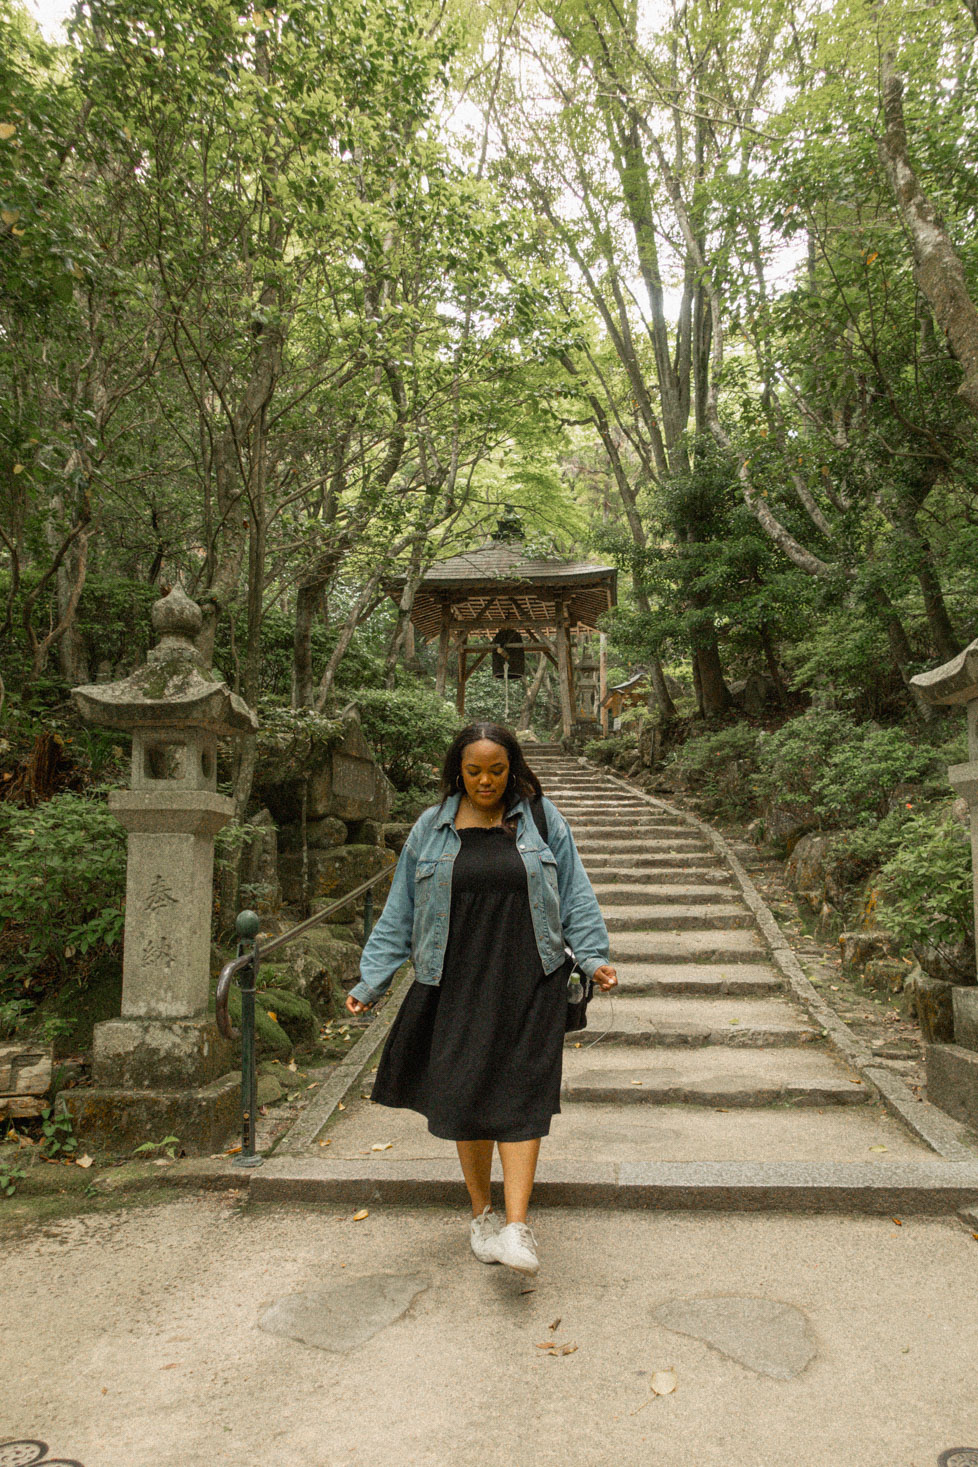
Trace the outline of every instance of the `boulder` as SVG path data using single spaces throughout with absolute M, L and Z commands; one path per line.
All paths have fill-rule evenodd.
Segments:
M 954 984 L 973 985 L 978 981 L 974 941 L 963 940 L 955 944 L 913 943 L 913 952 L 923 971 L 933 978 Z
M 325 850 L 308 851 L 308 898 L 316 904 L 322 905 L 344 895 L 377 873 L 395 864 L 394 855 L 385 848 L 367 845 L 347 845 Z M 284 897 L 289 903 L 299 905 L 302 900 L 302 858 L 299 852 L 285 854 L 280 858 L 279 871 Z M 353 911 L 342 907 L 335 915 L 337 919 L 347 915 L 353 920 Z M 356 904 L 362 911 L 362 896 Z
M 331 815 L 317 820 L 308 820 L 306 827 L 307 844 L 309 848 L 330 848 L 344 844 L 348 838 L 347 825 L 341 820 Z M 301 823 L 290 823 L 282 826 L 279 832 L 279 846 L 281 851 L 301 851 Z
M 280 1055 L 290 1056 L 293 1045 L 287 1033 L 276 1021 L 272 1020 L 263 1006 L 264 995 L 256 995 L 255 1015 L 256 1049 L 257 1056 Z M 241 1019 L 241 994 L 236 984 L 232 983 L 228 1000 L 228 1011 L 233 1026 L 240 1031 Z
M 812 832 L 800 837 L 793 847 L 785 868 L 785 880 L 790 889 L 797 893 L 814 914 L 820 913 L 825 902 L 833 904 L 838 901 L 839 891 L 835 876 L 835 861 L 833 855 L 833 846 L 837 836 L 834 832 Z
M 315 764 L 302 774 L 287 778 L 263 789 L 264 800 L 280 824 L 297 824 L 301 818 L 303 795 L 305 789 L 307 823 L 331 816 L 344 821 L 356 821 L 366 819 L 385 820 L 390 812 L 392 789 L 363 735 L 357 717 L 353 713 L 345 718 L 342 738 L 330 748 L 318 750 Z
M 387 849 L 399 855 L 405 844 L 412 828 L 412 822 L 385 823 L 383 842 Z
M 257 1099 L 259 1106 L 273 1104 L 280 1100 L 285 1092 L 281 1084 L 274 1074 L 262 1074 L 257 1077 Z
M 908 969 L 905 962 L 892 958 L 877 958 L 868 960 L 863 970 L 863 979 L 868 987 L 878 991 L 898 994 L 903 992 L 906 977 Z
M 345 995 L 358 980 L 361 949 L 355 942 L 349 929 L 344 929 L 345 937 L 341 939 L 326 927 L 312 929 L 284 948 L 275 965 L 262 970 L 270 984 L 306 999 L 323 1017 L 337 1017 L 342 1014 Z
M 256 997 L 256 1002 L 264 1007 L 269 1017 L 274 1016 L 274 1022 L 284 1030 L 293 1044 L 305 1044 L 313 1042 L 318 1036 L 319 1026 L 311 1005 L 308 1000 L 294 993 L 272 988 L 264 988 Z
M 839 937 L 843 969 L 849 973 L 862 971 L 868 962 L 884 959 L 892 959 L 895 954 L 895 942 L 891 935 L 879 929 L 869 930 L 843 931 Z
M 929 1044 L 954 1043 L 953 984 L 929 977 L 917 964 L 910 974 L 909 981 L 912 986 L 916 1016 L 923 1040 Z
M 764 842 L 780 847 L 789 853 L 802 835 L 817 826 L 817 818 L 810 806 L 797 803 L 783 804 L 767 801 L 762 808 L 763 834 Z
M 351 822 L 348 827 L 348 838 L 351 843 L 356 844 L 376 846 L 384 844 L 384 825 L 374 820 L 366 819 L 361 821 Z

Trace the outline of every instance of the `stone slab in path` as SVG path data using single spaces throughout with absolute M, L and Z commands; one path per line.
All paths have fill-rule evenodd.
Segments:
M 618 932 L 611 934 L 610 944 L 611 960 L 615 963 L 641 962 L 661 964 L 680 963 L 717 965 L 742 963 L 764 963 L 768 953 L 757 933 L 748 929 L 734 929 L 720 932 Z
M 805 1313 L 793 1306 L 769 1299 L 754 1297 L 722 1297 L 718 1298 L 684 1298 L 669 1300 L 655 1309 L 655 1319 L 672 1331 L 698 1339 L 756 1373 L 778 1380 L 788 1380 L 800 1374 L 816 1356 L 817 1345 Z
M 753 997 L 710 997 L 631 994 L 613 999 L 602 996 L 590 1005 L 588 1030 L 567 1036 L 567 1044 L 582 1043 L 587 1049 L 614 1040 L 630 1044 L 659 1045 L 680 1045 L 722 1044 L 738 1047 L 803 1043 L 818 1039 L 822 1033 L 802 1013 L 783 1000 Z
M 356 1279 L 345 1280 L 322 1292 L 299 1292 L 286 1295 L 264 1311 L 258 1319 L 259 1328 L 268 1333 L 297 1341 L 307 1346 L 338 1353 L 346 1353 L 369 1340 L 379 1331 L 402 1317 L 418 1295 L 430 1287 L 430 1278 L 420 1274 L 374 1274 Z

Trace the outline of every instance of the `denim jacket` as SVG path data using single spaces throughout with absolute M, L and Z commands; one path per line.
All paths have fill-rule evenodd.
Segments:
M 449 930 L 453 862 L 462 842 L 453 824 L 461 798 L 460 794 L 424 811 L 416 822 L 401 853 L 386 903 L 362 953 L 359 982 L 350 992 L 359 1002 L 372 1003 L 385 993 L 395 972 L 409 957 L 413 959 L 416 981 L 436 986 L 440 983 Z M 527 871 L 529 901 L 535 939 L 544 972 L 550 973 L 565 961 L 565 939 L 587 977 L 609 960 L 608 934 L 596 898 L 582 864 L 569 826 L 549 799 L 543 799 L 549 842 L 543 843 L 527 801 L 519 800 L 505 813 L 517 823 L 516 844 Z

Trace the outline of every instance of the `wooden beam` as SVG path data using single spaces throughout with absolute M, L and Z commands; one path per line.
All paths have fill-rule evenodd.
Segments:
M 556 636 L 559 692 L 560 698 L 562 732 L 565 739 L 570 736 L 573 720 L 573 705 L 570 663 L 570 650 L 563 603 L 560 599 L 556 606 L 557 618 Z
M 466 649 L 467 635 L 464 631 L 459 634 L 457 645 L 457 686 L 456 705 L 458 716 L 463 718 L 465 710 L 466 667 Z
M 449 602 L 442 602 L 441 609 L 438 657 L 436 671 L 435 691 L 438 696 L 444 697 L 446 686 L 450 641 L 451 619 L 451 612 Z

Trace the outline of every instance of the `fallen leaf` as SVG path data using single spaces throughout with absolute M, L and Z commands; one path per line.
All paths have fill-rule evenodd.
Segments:
M 664 1395 L 676 1391 L 677 1379 L 675 1372 L 671 1370 L 653 1372 L 650 1381 L 650 1389 L 654 1395 Z
M 172 1362 L 162 1366 L 161 1369 L 166 1370 L 178 1368 L 179 1362 Z
M 550 1331 L 555 1331 L 561 1323 L 561 1317 L 557 1317 L 548 1327 Z
M 868 1148 L 872 1152 L 885 1152 L 889 1149 L 884 1145 L 875 1145 Z
M 16 134 L 16 125 L 9 123 L 4 123 L 0 125 L 0 140 L 8 140 Z
M 305 1088 L 317 1088 L 320 1082 L 309 1082 Z
M 357 1221 L 363 1220 L 369 1216 L 369 1209 L 362 1209 L 354 1214 L 352 1220 Z
M 629 1083 L 634 1086 L 642 1086 L 643 1082 L 640 1080 L 633 1080 Z
M 901 1219 L 895 1217 L 891 1219 L 896 1226 L 903 1226 Z
M 241 1152 L 242 1146 L 239 1144 L 227 1150 L 223 1153 L 225 1156 L 229 1156 L 237 1154 Z
M 75 1159 L 75 1164 L 79 1167 L 86 1169 L 93 1165 L 93 1158 L 86 1154 Z
M 274 1022 L 278 1021 L 277 1020 L 277 1014 L 275 1011 L 269 1010 L 267 1012 L 268 1018 Z M 294 1066 L 291 1067 L 294 1068 Z
M 371 1151 L 376 1152 L 382 1152 L 392 1148 L 392 1143 L 375 1143 L 371 1145 Z
M 551 1350 L 555 1347 L 552 1341 L 545 1342 L 540 1342 L 536 1344 L 536 1348 L 544 1350 Z
M 9 226 L 15 224 L 20 216 L 19 210 L 4 209 L 0 211 L 0 219 Z
M 337 1109 L 341 1111 L 346 1109 L 345 1105 L 341 1102 L 339 1102 L 337 1108 Z
M 321 1140 L 319 1143 L 320 1146 L 327 1146 L 333 1143 L 330 1138 L 325 1140 Z
M 553 1353 L 556 1355 L 566 1356 L 577 1351 L 578 1347 L 577 1343 L 566 1343 L 560 1346 L 555 1346 Z
M 296 1072 L 297 1068 L 297 1065 L 294 1059 L 289 1062 L 287 1068 L 292 1072 Z

